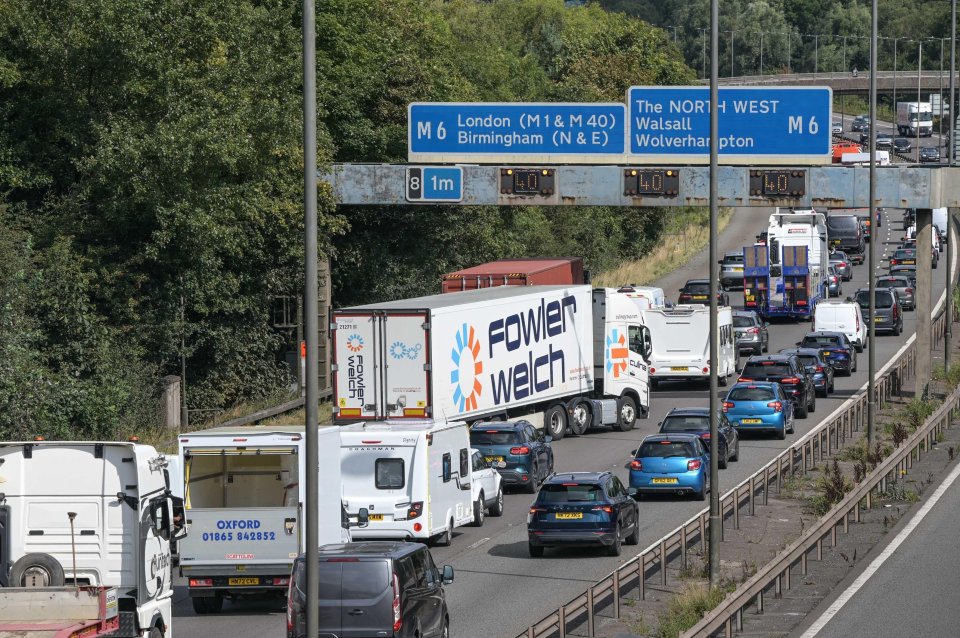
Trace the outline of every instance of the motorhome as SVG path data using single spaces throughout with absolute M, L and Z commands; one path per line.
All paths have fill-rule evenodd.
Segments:
M 95 588 L 116 588 L 116 604 L 120 618 L 118 637 L 172 637 L 172 607 L 173 593 L 170 554 L 170 539 L 183 533 L 176 519 L 179 515 L 169 489 L 165 459 L 153 447 L 132 442 L 70 442 L 34 441 L 0 443 L 0 583 L 5 587 L 59 587 L 72 582 Z
M 678 305 L 672 308 L 651 308 L 642 311 L 644 321 L 651 332 L 653 346 L 649 370 L 652 387 L 657 387 L 661 381 L 694 379 L 710 381 L 710 306 L 697 305 Z M 729 377 L 736 373 L 736 362 L 737 358 L 731 308 L 726 305 L 718 308 L 717 325 L 718 365 L 717 373 L 721 384 L 725 385 Z
M 410 540 L 431 540 L 440 545 L 450 545 L 454 528 L 473 523 L 471 448 L 467 426 L 463 421 L 418 420 L 402 422 L 374 422 L 358 423 L 340 428 L 339 471 L 342 477 L 343 501 L 350 519 L 358 517 L 364 508 L 368 514 L 368 526 L 351 531 L 354 539 L 368 538 Z M 321 481 L 326 483 L 326 477 L 321 470 Z
M 658 287 L 640 286 L 630 284 L 625 286 L 620 287 L 616 292 L 622 294 L 627 298 L 633 300 L 639 309 L 662 307 L 667 305 L 666 298 L 663 289 Z
M 180 575 L 187 579 L 188 590 L 195 612 L 203 614 L 220 612 L 225 598 L 235 599 L 254 594 L 286 594 L 293 561 L 304 548 L 306 504 L 306 443 L 304 425 L 219 427 L 180 435 L 179 442 L 187 538 L 180 542 Z M 323 482 L 317 496 L 320 544 L 350 541 L 341 498 L 339 471 L 340 430 L 332 426 L 318 429 L 319 465 L 323 472 Z

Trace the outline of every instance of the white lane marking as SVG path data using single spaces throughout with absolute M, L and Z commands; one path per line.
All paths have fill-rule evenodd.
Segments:
M 859 577 L 845 590 L 813 625 L 803 634 L 800 638 L 814 638 L 840 610 L 869 580 L 917 527 L 960 475 L 960 465 L 957 465 L 942 484 L 938 487 L 930 498 L 891 543 L 882 551 Z
M 489 537 L 485 537 L 475 542 L 467 547 L 468 550 L 477 548 L 478 547 L 486 542 L 490 540 L 490 538 Z

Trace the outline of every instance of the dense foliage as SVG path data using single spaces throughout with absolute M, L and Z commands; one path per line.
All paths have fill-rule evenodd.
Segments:
M 187 360 L 191 408 L 215 408 L 284 391 L 283 335 L 271 325 L 272 297 L 297 293 L 302 286 L 300 3 L 273 0 L 63 0 L 0 3 L 0 439 L 41 434 L 62 438 L 119 436 L 156 424 L 158 379 L 179 372 L 181 355 Z M 317 14 L 320 161 L 396 161 L 404 159 L 406 104 L 416 100 L 620 100 L 631 83 L 684 84 L 694 78 L 663 32 L 640 21 L 594 7 L 566 8 L 561 0 L 454 0 L 323 0 Z M 334 260 L 336 304 L 436 291 L 439 272 L 507 255 L 579 254 L 596 270 L 641 253 L 656 240 L 661 217 L 650 211 L 446 208 L 337 209 L 328 192 L 320 190 L 321 250 Z
M 849 72 L 855 67 L 862 71 L 868 68 L 872 0 L 721 0 L 718 61 L 720 76 L 759 75 L 762 61 L 764 74 L 792 72 Z M 878 0 L 878 32 L 882 38 L 878 50 L 878 69 L 893 70 L 895 54 L 897 68 L 903 70 L 916 69 L 922 40 L 924 69 L 940 69 L 942 38 L 946 38 L 943 49 L 945 69 L 949 67 L 950 3 L 936 0 Z M 709 30 L 709 0 L 598 0 L 604 8 L 642 18 L 655 25 L 667 28 L 681 50 L 687 63 L 702 77 L 709 72 Z

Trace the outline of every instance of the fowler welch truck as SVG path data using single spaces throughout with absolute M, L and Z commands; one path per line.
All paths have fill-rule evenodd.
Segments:
M 61 587 L 66 583 L 97 588 L 117 588 L 110 602 L 119 617 L 119 630 L 112 636 L 154 638 L 172 637 L 172 582 L 170 560 L 170 540 L 183 534 L 175 518 L 182 514 L 170 492 L 165 460 L 153 447 L 130 442 L 67 442 L 35 441 L 0 443 L 0 583 L 5 587 Z
M 478 421 L 488 418 L 506 418 L 543 410 L 545 433 L 559 440 L 569 431 L 580 434 L 592 426 L 613 426 L 625 431 L 633 428 L 638 417 L 649 410 L 648 361 L 651 352 L 650 331 L 644 326 L 637 303 L 612 289 L 593 290 L 588 286 L 505 286 L 353 307 L 334 311 L 332 322 L 335 424 L 390 419 L 424 419 Z
M 829 261 L 826 220 L 824 215 L 813 210 L 782 212 L 778 208 L 776 213 L 770 215 L 766 245 L 744 247 L 744 297 L 746 310 L 756 310 L 763 318 L 779 317 L 808 318 L 812 316 L 814 306 L 821 300 L 828 297 L 826 282 Z
M 305 446 L 304 425 L 221 427 L 181 435 L 179 441 L 183 483 L 187 538 L 179 543 L 181 576 L 186 578 L 194 610 L 199 614 L 220 612 L 225 597 L 235 598 L 255 594 L 286 594 L 294 560 L 304 548 L 305 484 Z M 318 432 L 319 460 L 322 480 L 318 496 L 320 544 L 350 542 L 350 536 L 342 503 L 340 477 L 340 434 L 338 428 L 320 428 Z M 364 512 L 359 523 L 365 523 Z

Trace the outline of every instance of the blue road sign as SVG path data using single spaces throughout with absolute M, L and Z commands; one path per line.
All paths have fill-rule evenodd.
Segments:
M 530 103 L 411 103 L 408 112 L 408 159 L 412 162 L 447 162 L 496 163 L 519 162 L 567 163 L 603 163 L 622 160 L 625 149 L 626 108 L 624 104 Z
M 406 174 L 407 194 L 407 200 L 413 202 L 460 202 L 463 198 L 463 168 L 457 167 L 423 166 L 425 167 L 409 167 Z
M 719 132 L 718 141 L 720 159 L 723 164 L 742 163 L 829 163 L 831 154 L 832 90 L 828 87 L 777 88 L 773 87 L 720 87 L 718 107 Z M 640 160 L 700 163 L 710 161 L 709 87 L 630 87 L 627 93 L 629 116 L 629 153 Z

